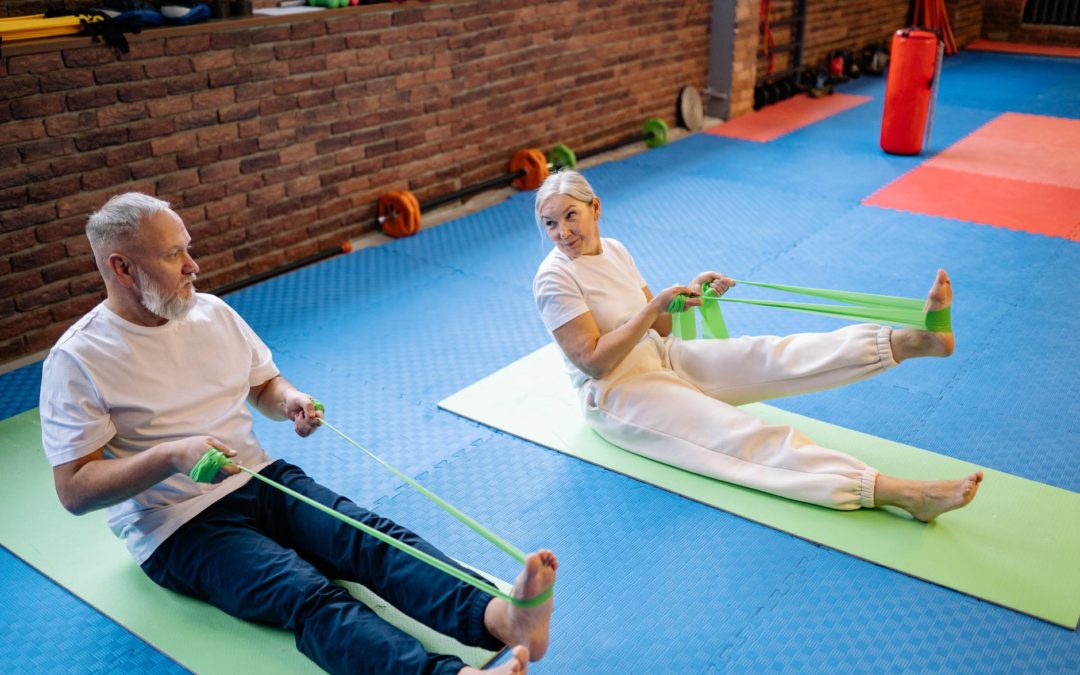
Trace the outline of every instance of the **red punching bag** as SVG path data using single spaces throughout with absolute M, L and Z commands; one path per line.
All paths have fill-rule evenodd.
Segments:
M 886 88 L 880 143 L 882 149 L 890 154 L 910 155 L 919 154 L 929 138 L 933 114 L 933 105 L 940 73 L 942 54 L 942 45 L 934 32 L 917 29 L 903 29 L 895 33 L 892 39 L 890 65 Z

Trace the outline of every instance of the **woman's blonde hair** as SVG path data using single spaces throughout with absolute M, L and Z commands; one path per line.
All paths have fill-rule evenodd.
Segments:
M 535 201 L 535 220 L 542 234 L 546 236 L 540 212 L 545 202 L 554 195 L 564 194 L 584 203 L 591 205 L 596 197 L 592 187 L 582 174 L 570 169 L 564 169 L 550 175 L 537 190 Z

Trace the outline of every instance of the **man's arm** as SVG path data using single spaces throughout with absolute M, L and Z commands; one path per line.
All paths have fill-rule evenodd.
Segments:
M 105 458 L 103 448 L 80 458 L 54 467 L 54 483 L 61 503 L 71 514 L 80 515 L 124 501 L 177 473 L 188 473 L 212 445 L 231 458 L 236 452 L 210 436 L 197 436 L 159 444 L 147 450 L 123 459 Z M 220 469 L 219 476 L 236 473 L 240 470 L 231 464 Z
M 319 425 L 318 419 L 323 415 L 314 409 L 312 397 L 298 390 L 282 376 L 278 375 L 250 389 L 248 400 L 260 413 L 272 420 L 289 419 L 293 421 L 296 433 L 302 437 L 306 437 L 315 431 Z

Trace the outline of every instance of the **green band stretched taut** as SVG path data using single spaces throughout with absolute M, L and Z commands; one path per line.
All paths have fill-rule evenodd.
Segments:
M 753 286 L 836 301 L 843 304 L 826 304 L 719 297 L 709 285 L 704 291 L 700 308 L 706 337 L 727 338 L 728 334 L 719 306 L 720 301 L 778 308 L 844 318 L 913 327 L 935 332 L 951 332 L 950 308 L 932 311 L 924 310 L 924 301 L 911 298 L 825 289 L 809 288 L 771 283 L 736 280 L 737 284 Z M 686 295 L 679 295 L 669 304 L 668 311 L 673 314 L 673 334 L 682 339 L 694 339 L 696 335 L 696 321 L 693 313 L 686 311 Z
M 315 501 L 310 498 L 236 463 L 240 470 L 265 483 L 327 514 L 464 582 L 519 607 L 534 607 L 543 603 L 553 595 L 552 586 L 532 598 L 516 598 L 504 592 L 492 584 L 476 577 L 426 552 L 415 548 Z M 524 564 L 526 557 L 523 552 L 424 487 L 347 436 L 324 419 L 320 419 L 321 424 L 328 427 L 348 442 L 364 452 L 456 518 L 519 562 Z M 190 477 L 197 482 L 211 482 L 222 467 L 234 463 L 216 448 L 211 447 L 190 471 Z M 317 410 L 325 410 L 322 403 L 313 401 Z

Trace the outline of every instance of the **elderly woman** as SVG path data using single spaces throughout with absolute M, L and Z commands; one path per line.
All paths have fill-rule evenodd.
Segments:
M 653 295 L 626 248 L 616 240 L 599 236 L 601 203 L 584 177 L 570 170 L 551 175 L 537 191 L 535 209 L 538 224 L 556 246 L 539 266 L 532 289 L 542 320 L 563 353 L 590 426 L 605 439 L 625 449 L 680 468 L 788 498 L 843 510 L 893 505 L 926 522 L 972 501 L 982 477 L 981 471 L 957 480 L 923 481 L 886 476 L 852 456 L 818 445 L 792 427 L 767 424 L 735 407 L 745 403 L 825 389 L 865 379 L 917 356 L 950 356 L 954 347 L 954 335 L 866 324 L 850 326 L 830 333 L 740 337 L 732 339 L 683 341 L 670 336 L 672 319 L 666 308 L 677 295 L 688 295 L 687 306 L 700 306 L 700 294 L 706 283 L 721 295 L 735 283 L 717 272 L 701 272 L 687 286 L 675 285 Z M 949 307 L 952 293 L 947 273 L 940 269 L 927 297 L 927 311 Z

